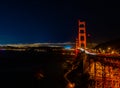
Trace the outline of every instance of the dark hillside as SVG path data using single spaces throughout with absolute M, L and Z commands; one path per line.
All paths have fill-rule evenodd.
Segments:
M 108 41 L 104 43 L 102 43 L 96 46 L 95 48 L 98 49 L 98 48 L 107 49 L 108 47 L 112 47 L 111 48 L 116 50 L 120 50 L 120 37 L 119 39 L 115 39 L 110 41 Z

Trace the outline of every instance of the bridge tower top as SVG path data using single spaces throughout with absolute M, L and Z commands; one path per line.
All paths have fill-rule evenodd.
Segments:
M 78 48 L 82 48 L 86 49 L 86 23 L 87 22 L 83 21 L 78 20 L 78 35 L 76 41 L 76 46 L 77 50 Z

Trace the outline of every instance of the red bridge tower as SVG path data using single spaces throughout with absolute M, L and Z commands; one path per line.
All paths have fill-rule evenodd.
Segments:
M 87 49 L 86 48 L 86 25 L 85 21 L 82 21 L 78 20 L 78 35 L 76 41 L 76 49 L 81 48 Z

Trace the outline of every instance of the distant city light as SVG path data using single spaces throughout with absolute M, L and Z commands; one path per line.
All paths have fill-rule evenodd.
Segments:
M 67 49 L 71 49 L 72 47 L 73 46 L 67 45 L 63 48 Z

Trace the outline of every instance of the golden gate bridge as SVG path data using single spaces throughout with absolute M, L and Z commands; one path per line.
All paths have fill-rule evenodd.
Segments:
M 83 86 L 80 88 L 120 88 L 120 54 L 110 53 L 104 53 L 92 51 L 92 50 L 87 48 L 86 37 L 86 23 L 83 21 L 82 23 L 79 19 L 78 21 L 78 35 L 76 39 L 76 46 L 74 50 L 76 51 L 75 56 L 77 57 L 74 57 L 80 59 L 80 61 L 82 61 L 83 64 L 81 64 L 83 68 L 83 70 L 82 74 L 88 73 L 90 75 L 88 79 L 89 81 L 87 85 L 86 83 L 87 87 Z M 72 64 L 72 67 L 65 73 L 64 77 L 68 83 L 67 88 L 75 88 L 76 86 L 76 84 L 75 83 L 70 81 L 71 80 L 67 77 L 73 70 L 77 69 L 78 66 L 80 62 L 78 61 L 76 64 Z M 74 63 L 74 61 L 72 62 Z M 80 68 L 79 70 L 81 70 Z
M 67 84 L 67 88 L 74 88 L 76 87 L 76 83 L 70 81 L 70 79 L 68 77 L 69 73 L 70 73 L 74 70 L 78 68 L 79 65 L 82 65 L 83 69 L 82 75 L 83 74 L 88 73 L 90 75 L 88 79 L 89 81 L 87 88 L 120 88 L 120 54 L 110 53 L 103 53 L 99 52 L 99 53 L 94 50 L 87 48 L 86 35 L 86 23 L 87 22 L 78 20 L 78 34 L 75 43 L 42 43 L 30 44 L 12 45 L 8 45 L 4 46 L 7 48 L 4 49 L 25 50 L 27 46 L 32 47 L 47 46 L 52 47 L 52 46 L 54 47 L 70 45 L 75 46 L 71 49 L 65 49 L 64 47 L 64 51 L 63 54 L 66 54 L 67 51 L 70 51 L 69 56 L 73 56 L 74 60 L 72 62 L 72 67 L 65 73 L 64 77 L 68 85 Z M 80 60 L 75 63 L 73 62 L 77 60 L 75 59 L 77 58 Z M 6 47 L 7 46 L 14 46 L 14 48 L 9 47 Z M 16 47 L 20 46 L 19 47 L 21 48 L 15 48 Z M 73 53 L 74 51 L 74 54 L 71 54 L 71 52 Z M 84 64 L 79 64 L 82 62 Z M 4 47 L 3 45 L 2 47 Z M 83 88 L 85 88 L 84 86 Z

